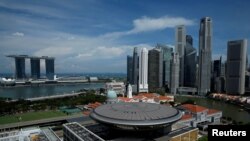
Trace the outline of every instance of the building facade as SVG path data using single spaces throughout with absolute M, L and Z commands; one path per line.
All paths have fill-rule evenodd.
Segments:
M 15 69 L 16 73 L 15 71 L 16 77 L 18 79 L 25 79 L 26 78 L 25 69 L 25 58 L 21 57 L 16 57 L 15 60 L 15 65 L 16 71 Z
M 182 124 L 193 127 L 197 127 L 208 128 L 206 127 L 210 124 L 220 124 L 220 123 L 222 116 L 222 111 L 217 110 L 213 109 L 208 109 L 208 108 L 197 105 L 189 104 L 184 104 L 178 107 L 178 109 L 184 113 L 181 120 L 176 123 L 178 124 Z
M 49 59 L 45 59 L 46 71 L 46 75 L 49 80 L 53 80 L 54 78 L 55 71 L 54 66 L 54 58 L 47 58 Z
M 171 70 L 170 85 L 170 91 L 172 94 L 176 94 L 177 93 L 177 89 L 179 86 L 179 70 L 180 64 L 179 60 L 180 60 L 178 53 L 173 53 L 172 55 L 171 66 Z
M 34 79 L 39 79 L 40 77 L 40 59 L 38 58 L 32 58 L 30 59 L 31 69 L 31 77 Z
M 226 93 L 231 94 L 244 94 L 245 92 L 245 81 L 246 65 L 246 61 L 247 45 L 247 41 L 245 38 L 244 40 L 240 40 L 230 41 L 228 43 L 227 57 L 226 84 Z
M 199 39 L 199 61 L 198 80 L 198 94 L 201 95 L 206 95 L 209 91 L 210 93 L 211 73 L 211 63 L 212 57 L 211 59 L 212 47 L 212 19 L 209 17 L 204 17 L 206 18 L 202 18 L 200 22 Z
M 192 46 L 193 45 L 188 42 L 191 42 L 192 44 L 191 40 L 192 42 L 192 38 L 190 35 L 186 37 L 187 41 L 185 49 L 184 62 L 184 86 L 187 87 L 195 87 L 196 85 L 196 68 L 197 60 L 196 56 L 197 58 L 197 53 L 196 49 Z
M 139 86 L 138 92 L 148 92 L 148 50 L 146 48 L 142 48 L 140 53 L 139 60 Z
M 172 58 L 173 48 L 170 47 L 165 45 L 159 44 L 157 44 L 156 47 L 158 49 L 160 49 L 163 55 L 163 73 L 162 71 L 163 75 L 162 73 L 163 77 L 163 86 L 167 88 L 170 88 L 170 63 Z
M 176 42 L 175 51 L 176 52 L 179 54 L 180 61 L 179 78 L 179 82 L 180 86 L 184 86 L 184 59 L 185 50 L 186 42 L 186 29 L 184 25 L 179 25 L 181 26 L 177 26 L 176 29 L 175 34 L 176 38 Z
M 128 55 L 127 58 L 127 82 L 131 84 L 133 83 L 132 79 L 133 81 L 133 57 Z
M 107 91 L 109 90 L 113 90 L 114 91 L 118 94 L 124 95 L 125 93 L 125 84 L 122 82 L 109 82 L 105 84 L 105 87 Z
M 133 85 L 137 85 L 138 83 L 139 75 L 139 51 L 138 47 L 136 47 L 134 48 L 133 57 L 133 61 L 132 72 L 133 70 L 132 79 L 132 83 Z M 139 86 L 135 86 L 137 87 Z
M 159 49 L 153 48 L 155 49 L 149 50 L 148 55 L 148 81 L 149 91 L 151 92 L 155 92 L 157 89 L 162 88 L 163 80 L 163 56 L 161 50 Z

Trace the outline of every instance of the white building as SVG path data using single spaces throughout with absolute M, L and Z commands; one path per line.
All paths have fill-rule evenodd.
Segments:
M 188 126 L 197 127 L 202 127 L 203 129 L 207 128 L 208 125 L 213 124 L 220 124 L 221 119 L 222 115 L 222 111 L 217 110 L 213 109 L 208 109 L 208 108 L 197 105 L 189 104 L 185 104 L 178 107 L 181 111 L 183 111 L 183 116 L 181 120 L 176 123 L 177 124 L 183 124 Z
M 132 87 L 129 83 L 127 90 L 127 98 L 132 98 L 133 97 L 132 94 Z
M 116 94 L 120 94 L 124 95 L 125 93 L 125 86 L 124 82 L 110 82 L 105 84 L 107 85 L 105 86 L 107 91 L 110 90 L 112 90 L 116 92 Z
M 180 64 L 179 57 L 178 53 L 173 53 L 173 54 L 171 62 L 171 69 L 170 74 L 171 72 L 170 81 L 170 91 L 172 94 L 176 94 L 177 93 L 177 89 L 179 86 L 179 76 Z
M 142 48 L 139 58 L 139 83 L 138 81 L 139 85 L 139 91 L 137 92 L 148 92 L 148 50 L 146 48 Z

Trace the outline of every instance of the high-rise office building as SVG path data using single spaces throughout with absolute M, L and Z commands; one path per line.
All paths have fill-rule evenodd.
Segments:
M 171 70 L 170 85 L 170 91 L 172 94 L 176 94 L 177 93 L 177 89 L 179 86 L 179 73 L 180 63 L 180 59 L 178 53 L 173 53 L 171 63 Z
M 158 44 L 156 46 L 157 49 L 160 49 L 163 55 L 163 86 L 167 86 L 165 87 L 170 88 L 170 62 L 172 58 L 173 48 L 170 47 L 166 45 Z
M 199 39 L 199 61 L 198 80 L 198 94 L 201 95 L 206 95 L 209 91 L 210 93 L 211 71 L 211 61 L 212 43 L 212 19 L 208 17 L 204 17 L 206 18 L 202 18 L 200 22 Z
M 138 84 L 137 86 L 138 82 L 139 76 L 139 53 L 138 55 L 139 51 L 138 47 L 136 47 L 134 48 L 133 57 L 133 63 L 132 70 L 133 68 L 132 72 L 133 70 L 132 77 L 132 84 L 137 85 L 136 87 L 138 88 Z
M 16 73 L 16 78 L 19 79 L 25 79 L 26 78 L 25 69 L 25 57 L 15 57 L 15 65 L 16 71 L 15 69 Z
M 245 92 L 245 81 L 246 63 L 247 44 L 247 40 L 245 38 L 244 40 L 240 40 L 230 41 L 228 43 L 227 55 L 226 80 L 226 92 L 229 94 L 244 94 Z
M 127 58 L 127 82 L 131 84 L 134 82 L 132 82 L 133 78 L 133 57 L 128 55 Z
M 189 43 L 192 47 L 193 45 L 193 39 L 191 35 L 186 35 L 186 43 Z
M 163 55 L 160 49 L 155 48 L 151 50 L 149 50 L 148 55 L 148 83 L 149 91 L 152 92 L 156 92 L 157 89 L 162 88 L 163 80 Z
M 46 60 L 45 58 L 46 71 L 46 75 L 49 80 L 53 80 L 54 78 L 54 58 L 47 58 Z
M 184 56 L 185 52 L 186 40 L 186 30 L 184 25 L 181 25 L 176 27 L 175 35 L 176 40 L 175 51 L 176 52 L 179 54 L 180 60 L 179 81 L 180 86 L 184 86 Z
M 213 61 L 212 70 L 211 86 L 211 91 L 214 92 L 224 92 L 225 90 L 225 78 L 224 73 L 225 75 L 224 64 L 222 62 L 222 58 L 221 56 L 219 60 L 215 60 Z
M 221 58 L 218 60 L 214 60 L 213 63 L 213 76 L 215 77 L 219 77 L 221 74 L 221 69 L 222 59 Z
M 184 61 L 184 86 L 187 87 L 195 87 L 196 83 L 196 68 L 197 60 L 196 62 L 197 57 L 197 53 L 196 49 L 191 45 L 193 44 L 190 44 L 190 40 L 193 38 L 189 35 L 189 37 L 185 39 L 189 39 L 186 44 L 185 50 Z
M 139 60 L 139 91 L 137 92 L 148 92 L 148 50 L 146 48 L 142 48 L 140 53 Z
M 40 58 L 35 57 L 31 57 L 33 58 L 30 58 L 31 70 L 31 77 L 34 79 L 39 79 L 40 77 Z

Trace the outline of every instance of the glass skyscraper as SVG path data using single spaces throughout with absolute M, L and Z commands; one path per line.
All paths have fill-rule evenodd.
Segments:
M 196 81 L 196 68 L 197 60 L 196 62 L 197 57 L 197 53 L 196 49 L 191 45 L 193 44 L 190 44 L 190 40 L 192 40 L 192 38 L 189 34 L 189 36 L 185 36 L 187 37 L 186 40 L 187 42 L 185 48 L 184 65 L 184 86 L 187 87 L 195 87 Z
M 133 83 L 132 79 L 133 81 L 133 57 L 128 55 L 127 58 L 127 82 L 131 84 Z
M 163 57 L 163 75 L 162 73 L 163 77 L 163 86 L 168 86 L 166 87 L 170 88 L 170 63 L 172 58 L 173 48 L 170 47 L 166 45 L 158 44 L 157 43 L 156 48 L 161 50 Z

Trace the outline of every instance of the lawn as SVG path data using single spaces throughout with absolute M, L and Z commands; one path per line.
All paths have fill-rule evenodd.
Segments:
M 66 116 L 66 114 L 60 111 L 41 111 L 37 112 L 30 112 L 19 114 L 5 116 L 1 116 L 0 119 L 0 125 L 3 124 L 14 123 L 19 121 L 19 119 L 21 119 L 20 121 L 27 121 L 43 119 L 49 118 L 62 116 Z

